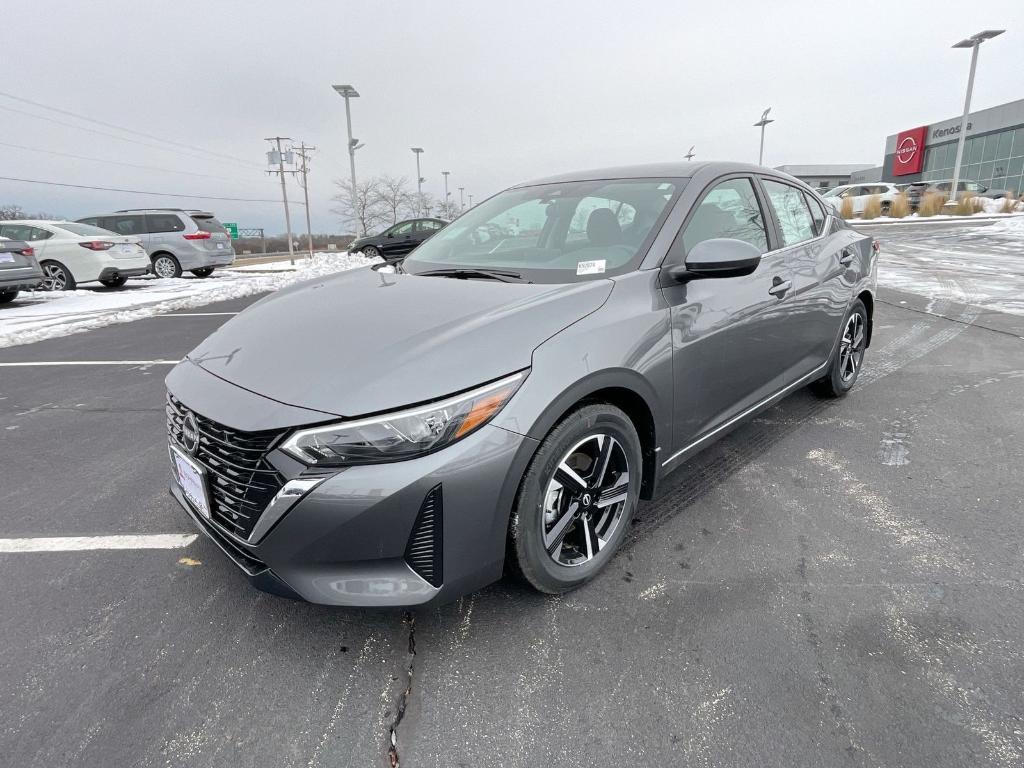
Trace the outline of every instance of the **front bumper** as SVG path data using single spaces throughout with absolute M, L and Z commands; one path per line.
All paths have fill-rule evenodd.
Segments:
M 244 540 L 196 512 L 173 480 L 170 491 L 201 530 L 235 562 L 258 588 L 320 604 L 344 606 L 409 606 L 450 600 L 497 580 L 502 574 L 509 509 L 535 441 L 489 424 L 463 440 L 436 453 L 407 461 L 345 468 L 327 476 L 291 506 L 255 541 Z M 289 479 L 297 479 L 304 469 L 279 452 L 271 451 L 267 458 Z

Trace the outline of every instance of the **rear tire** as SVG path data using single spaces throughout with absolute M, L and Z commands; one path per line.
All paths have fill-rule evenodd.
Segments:
M 121 288 L 126 282 L 128 277 L 122 276 L 99 281 L 101 282 L 101 284 L 109 288 Z
M 65 290 L 76 290 L 77 284 L 70 270 L 59 262 L 51 260 L 46 260 L 40 263 L 45 277 L 41 285 L 41 289 L 46 291 Z
M 0 292 L 0 305 L 12 302 L 19 294 L 20 291 L 17 289 Z
M 833 398 L 845 396 L 855 384 L 862 366 L 867 340 L 868 318 L 865 306 L 861 300 L 856 299 L 844 320 L 842 337 L 830 363 L 827 374 L 810 385 L 812 389 L 818 396 Z
M 214 269 L 213 267 L 204 267 L 201 268 L 190 270 L 193 275 L 200 278 L 204 278 L 209 276 L 213 273 Z
M 638 503 L 642 474 L 641 443 L 633 423 L 625 413 L 612 405 L 602 403 L 580 407 L 561 420 L 543 439 L 521 480 L 509 528 L 506 560 L 513 571 L 541 593 L 557 594 L 572 590 L 593 578 L 607 565 L 625 537 Z
M 173 256 L 166 253 L 159 253 L 152 256 L 153 272 L 159 278 L 177 278 L 181 276 L 182 270 L 179 261 Z

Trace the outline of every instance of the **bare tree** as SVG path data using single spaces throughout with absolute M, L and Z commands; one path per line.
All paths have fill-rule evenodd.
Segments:
M 446 204 L 440 205 L 437 210 L 437 215 L 444 220 L 451 221 L 458 217 L 461 212 L 459 205 L 451 199 L 449 199 Z
M 375 178 L 358 181 L 354 189 L 348 180 L 335 179 L 335 184 L 339 191 L 331 200 L 338 205 L 330 210 L 347 223 L 358 229 L 357 234 L 365 234 L 375 230 L 387 221 L 387 213 L 382 209 L 380 201 L 380 181 Z
M 409 188 L 407 178 L 403 176 L 398 178 L 386 175 L 377 179 L 378 185 L 378 200 L 380 207 L 385 213 L 391 224 L 397 223 L 400 218 L 404 218 L 413 214 L 414 195 Z
M 14 204 L 0 205 L 0 220 L 20 220 L 24 219 L 33 220 L 62 220 L 64 217 L 58 215 L 40 211 L 35 213 L 26 212 L 20 205 Z
M 431 216 L 441 209 L 441 204 L 439 200 L 429 193 L 425 192 L 419 195 L 413 195 L 414 209 L 414 215 L 426 217 Z

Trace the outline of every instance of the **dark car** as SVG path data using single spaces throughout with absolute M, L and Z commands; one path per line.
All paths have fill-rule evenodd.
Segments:
M 174 368 L 165 381 L 173 495 L 196 524 L 261 588 L 323 604 L 403 606 L 448 600 L 493 582 L 507 567 L 540 591 L 559 594 L 599 574 L 626 537 L 640 498 L 652 498 L 668 473 L 747 419 L 806 384 L 828 398 L 845 395 L 856 382 L 871 335 L 877 268 L 875 244 L 828 210 L 806 184 L 779 172 L 747 164 L 691 162 L 583 171 L 512 187 L 474 207 L 408 256 L 391 274 L 365 267 L 293 286 L 268 296 L 225 324 Z M 338 333 L 372 319 L 375 333 Z
M 0 304 L 5 304 L 14 300 L 21 290 L 34 289 L 42 283 L 44 275 L 31 247 L 27 242 L 0 237 Z
M 349 245 L 349 253 L 359 252 L 368 257 L 379 257 L 391 262 L 398 261 L 427 239 L 445 227 L 449 222 L 434 218 L 420 218 L 407 220 L 396 223 L 379 234 L 358 238 Z
M 939 193 L 949 198 L 953 183 L 951 179 L 926 182 L 916 182 L 909 185 L 905 192 L 910 207 L 912 211 L 918 210 L 921 201 L 926 194 Z M 968 180 L 960 180 L 957 184 L 958 196 L 966 192 L 976 196 L 982 196 L 986 189 L 977 182 Z

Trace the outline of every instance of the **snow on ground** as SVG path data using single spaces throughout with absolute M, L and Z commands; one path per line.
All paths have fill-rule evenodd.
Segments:
M 1017 203 L 1017 213 L 1001 213 L 1003 200 L 997 200 L 983 199 L 983 209 L 973 216 L 963 216 L 947 214 L 939 214 L 923 217 L 916 213 L 900 218 L 881 216 L 871 219 L 854 218 L 848 221 L 852 224 L 911 224 L 918 225 L 931 223 L 940 224 L 960 221 L 969 222 L 978 218 L 991 219 L 1017 219 L 1024 218 L 1024 202 Z
M 879 283 L 883 286 L 940 299 L 948 299 L 996 311 L 1024 315 L 1024 216 L 1001 220 L 987 226 L 936 228 L 926 233 L 902 228 L 880 228 L 872 232 L 881 240 L 881 254 L 879 264 Z
M 60 292 L 23 292 L 13 303 L 0 306 L 0 347 L 19 345 L 175 311 L 200 307 L 207 304 L 275 290 L 305 280 L 374 263 L 378 260 L 355 254 L 320 252 L 311 259 L 297 259 L 294 269 L 285 259 L 286 271 L 280 271 L 278 264 L 261 264 L 263 274 L 235 269 L 214 272 L 209 278 L 184 277 L 175 279 L 160 279 L 153 277 L 130 279 L 122 289 L 107 289 L 100 286 Z

